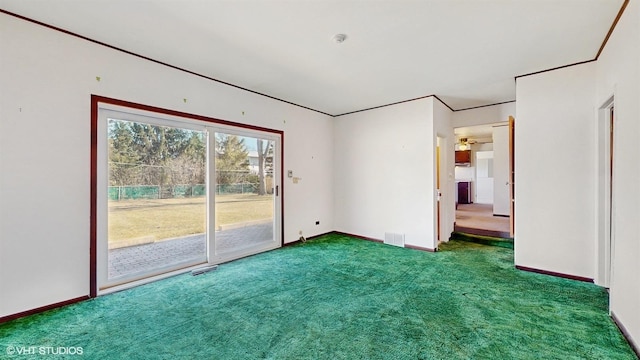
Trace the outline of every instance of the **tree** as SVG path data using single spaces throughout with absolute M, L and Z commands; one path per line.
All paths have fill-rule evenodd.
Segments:
M 170 174 L 165 168 L 170 157 L 170 151 L 166 133 L 168 129 L 163 126 L 159 126 L 143 123 L 129 122 L 133 138 L 132 148 L 139 156 L 139 165 L 140 169 L 139 176 L 137 180 L 138 184 L 150 185 L 151 184 L 163 186 L 168 183 Z
M 244 140 L 234 135 L 230 135 L 218 133 L 216 135 L 216 176 L 217 184 L 224 185 L 240 183 L 249 170 L 248 152 L 244 143 Z
M 258 186 L 258 195 L 266 195 L 266 177 L 267 173 L 272 173 L 273 159 L 273 142 L 267 140 L 265 145 L 265 140 L 261 139 L 257 139 L 258 165 L 258 175 L 259 179 Z
M 109 120 L 109 133 L 108 138 L 109 150 L 109 181 L 110 185 L 114 186 L 118 185 L 122 186 L 127 184 L 129 180 L 135 177 L 136 169 L 133 167 L 140 161 L 140 157 L 137 152 L 133 149 L 133 136 L 128 122 L 124 122 L 115 120 Z
M 175 151 L 175 157 L 170 160 L 169 165 L 171 172 L 171 176 L 170 183 L 175 185 L 180 184 L 204 184 L 206 177 L 206 154 L 205 135 L 203 132 L 191 131 L 185 131 L 186 138 L 180 142 Z
M 206 137 L 205 132 L 119 120 L 109 120 L 109 151 L 110 185 L 157 185 L 200 184 L 204 183 L 206 175 Z

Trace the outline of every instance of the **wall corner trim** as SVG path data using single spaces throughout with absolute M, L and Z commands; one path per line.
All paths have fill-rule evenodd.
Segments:
M 488 107 L 512 103 L 516 102 L 515 98 L 514 100 L 505 101 L 501 102 L 483 105 L 476 106 L 472 107 L 454 110 L 454 112 L 458 112 L 462 111 L 471 110 Z
M 556 67 L 538 71 L 533 72 L 515 76 L 515 80 L 516 80 L 522 77 L 526 77 L 543 73 L 549 72 L 566 68 L 585 64 L 593 62 L 594 62 L 598 59 L 590 59 L 592 60 L 588 60 L 574 63 Z
M 628 4 L 630 0 L 624 0 L 624 1 L 612 24 L 601 45 L 594 59 L 595 60 L 599 59 L 600 56 L 607 44 L 609 39 L 613 33 Z
M 442 100 L 436 95 L 434 93 L 433 97 L 436 99 L 451 111 L 453 112 L 457 111 L 455 110 L 450 106 Z
M 452 109 L 450 107 L 439 99 L 438 99 L 436 95 L 430 94 L 432 95 L 428 95 L 410 99 L 399 101 L 392 103 L 362 109 L 348 112 L 335 115 L 333 115 L 334 118 L 346 115 L 372 110 L 404 103 L 411 102 L 418 100 L 426 99 L 427 98 L 432 97 L 437 99 L 450 109 Z

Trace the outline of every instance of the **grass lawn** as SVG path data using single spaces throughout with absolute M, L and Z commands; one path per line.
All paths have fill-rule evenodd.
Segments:
M 206 201 L 205 197 L 195 198 L 148 200 L 146 199 L 113 201 L 109 201 L 109 248 L 118 247 L 128 244 L 148 242 L 201 233 L 205 233 L 206 215 Z M 265 219 L 273 218 L 273 199 L 272 195 L 261 196 L 253 194 L 234 194 L 230 195 L 217 195 L 216 200 L 216 227 Z

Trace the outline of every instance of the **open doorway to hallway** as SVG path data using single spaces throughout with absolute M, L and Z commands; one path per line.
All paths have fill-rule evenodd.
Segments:
M 504 238 L 511 238 L 510 225 L 510 205 L 509 126 L 509 122 L 503 122 L 484 125 L 458 128 L 454 129 L 456 140 L 455 193 L 456 205 L 456 217 L 454 231 L 459 233 Z

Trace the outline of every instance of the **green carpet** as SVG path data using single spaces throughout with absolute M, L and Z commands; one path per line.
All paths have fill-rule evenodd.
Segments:
M 607 293 L 596 285 L 514 270 L 513 250 L 457 241 L 441 245 L 442 252 L 432 253 L 394 247 L 333 234 L 307 242 L 221 265 L 217 271 L 194 277 L 186 274 L 0 325 L 0 359 L 8 347 L 82 347 L 83 355 L 68 358 L 104 359 L 485 359 L 636 359 L 634 354 L 607 314 Z M 16 355 L 12 358 L 48 358 L 40 355 L 30 357 Z

